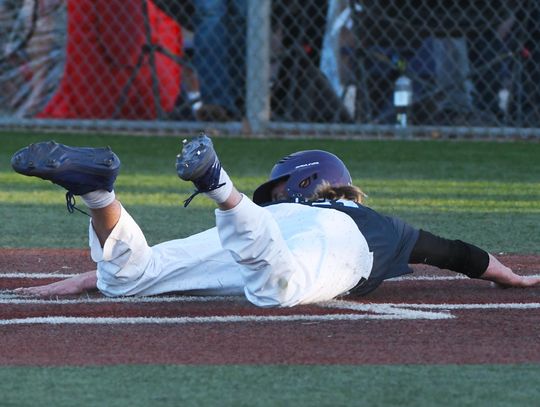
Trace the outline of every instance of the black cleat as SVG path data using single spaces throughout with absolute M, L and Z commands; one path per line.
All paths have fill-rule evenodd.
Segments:
M 11 159 L 11 165 L 16 172 L 29 176 L 35 176 L 52 182 L 65 188 L 71 195 L 80 195 L 102 189 L 111 192 L 120 168 L 120 160 L 109 147 L 105 148 L 79 147 L 71 147 L 52 141 L 32 144 L 16 152 Z
M 221 168 L 221 164 L 214 149 L 211 139 L 203 134 L 189 141 L 183 140 L 183 147 L 181 153 L 177 155 L 176 164 L 177 173 L 180 178 L 186 181 L 192 181 L 196 189 L 195 193 L 184 202 L 186 207 L 198 193 L 210 192 L 224 185 L 219 183 Z

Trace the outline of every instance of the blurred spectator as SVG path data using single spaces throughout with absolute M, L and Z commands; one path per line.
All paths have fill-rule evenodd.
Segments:
M 286 49 L 290 48 L 298 43 L 315 66 L 319 66 L 322 45 L 326 24 L 328 4 L 328 0 L 274 0 L 272 3 L 272 26 L 280 31 L 282 46 Z
M 471 47 L 470 57 L 474 64 L 474 81 L 477 92 L 475 101 L 482 111 L 497 114 L 500 124 L 522 127 L 537 126 L 540 115 L 538 115 L 538 85 L 540 78 L 538 67 L 539 58 L 537 41 L 531 40 L 538 37 L 539 2 L 514 1 L 516 2 L 490 2 L 484 10 L 479 10 L 479 14 L 483 17 L 484 24 L 477 24 L 476 29 L 469 36 Z
M 196 118 L 201 121 L 219 121 L 240 120 L 243 113 L 245 81 L 246 28 L 247 8 L 246 0 L 193 0 L 194 10 L 194 63 L 198 75 L 202 105 L 196 112 Z
M 431 119 L 437 122 L 450 124 L 459 115 L 466 115 L 473 112 L 473 99 L 474 87 L 471 77 L 471 67 L 468 55 L 468 46 L 465 36 L 454 36 L 426 37 L 421 46 L 410 61 L 409 69 L 417 79 L 415 88 L 416 98 L 426 109 L 433 112 Z
M 469 55 L 473 65 L 474 75 L 472 75 L 475 87 L 475 106 L 483 112 L 489 113 L 507 121 L 511 98 L 510 93 L 513 86 L 512 69 L 513 61 L 512 50 L 518 48 L 512 28 L 515 18 L 513 12 L 508 11 L 505 18 L 501 21 L 493 19 L 491 24 L 480 27 L 469 35 L 470 50 Z
M 519 126 L 532 127 L 538 127 L 540 121 L 540 47 L 538 39 L 540 36 L 540 1 L 525 1 L 521 0 L 517 2 L 520 6 L 516 10 L 516 16 L 513 27 L 513 34 L 519 42 L 519 47 L 514 49 L 516 59 L 513 63 L 517 65 L 516 73 L 520 76 L 513 81 L 516 82 L 516 103 L 520 106 L 516 106 L 513 113 L 517 120 L 515 124 Z
M 169 113 L 169 118 L 175 120 L 222 121 L 238 120 L 242 117 L 245 85 L 245 65 L 247 0 L 152 0 L 158 7 L 172 17 L 182 26 L 184 35 L 184 59 L 181 63 L 184 69 L 184 76 L 174 110 Z
M 499 1 L 481 2 L 438 0 L 421 1 L 417 0 L 396 1 L 392 0 L 367 0 L 362 2 L 352 1 L 340 1 L 348 10 L 347 21 L 339 21 L 344 13 L 334 18 L 336 22 L 347 27 L 344 31 L 352 35 L 344 42 L 342 37 L 339 45 L 346 53 L 337 54 L 341 63 L 349 66 L 347 77 L 342 77 L 343 82 L 337 85 L 357 84 L 357 95 L 365 96 L 365 102 L 360 105 L 368 112 L 362 116 L 365 120 L 380 123 L 393 122 L 392 90 L 401 64 L 406 66 L 406 73 L 414 82 L 414 95 L 413 118 L 416 123 L 455 124 L 478 123 L 480 119 L 492 125 L 494 116 L 485 106 L 497 104 L 497 94 L 505 78 L 502 63 L 496 64 L 496 57 L 506 52 L 506 46 L 495 33 L 508 14 L 509 4 Z M 486 40 L 478 49 L 481 53 L 480 57 L 474 54 L 478 41 L 470 42 L 473 36 L 477 39 L 481 37 Z M 492 68 L 496 71 L 497 75 L 486 75 Z
M 288 121 L 319 122 L 350 122 L 352 119 L 329 80 L 319 68 L 320 64 L 323 39 L 325 33 L 328 5 L 326 0 L 277 0 L 272 3 L 272 29 L 275 41 L 273 49 L 275 64 L 271 103 L 273 119 Z

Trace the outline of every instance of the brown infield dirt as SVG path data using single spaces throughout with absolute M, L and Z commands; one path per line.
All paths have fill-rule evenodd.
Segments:
M 453 319 L 361 319 L 345 321 L 280 321 L 143 324 L 34 324 L 0 325 L 0 365 L 102 365 L 125 364 L 431 364 L 540 363 L 540 289 L 497 289 L 485 281 L 461 279 L 428 281 L 412 279 L 386 283 L 366 297 L 346 297 L 342 299 L 358 304 L 388 304 L 401 307 L 405 304 L 447 304 Z M 370 313 L 312 305 L 283 309 L 263 309 L 255 307 L 242 298 L 222 298 L 208 301 L 76 303 L 71 304 L 59 303 L 54 300 L 32 304 L 12 302 L 9 290 L 21 286 L 51 282 L 55 280 L 2 277 L 0 281 L 0 292 L 4 294 L 0 314 L 0 321 L 34 317 L 192 317 L 331 315 Z M 87 250 L 13 249 L 0 249 L 0 273 L 78 273 L 95 268 Z M 540 270 L 540 255 L 498 255 L 499 259 L 521 274 L 538 274 Z M 418 266 L 412 276 L 454 276 L 449 272 Z M 82 298 L 103 298 L 98 292 L 85 294 Z

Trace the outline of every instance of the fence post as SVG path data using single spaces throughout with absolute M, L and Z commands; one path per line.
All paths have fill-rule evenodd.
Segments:
M 247 48 L 246 65 L 247 73 L 246 96 L 246 114 L 251 134 L 261 134 L 265 129 L 270 117 L 270 99 L 269 90 L 270 68 L 270 22 L 271 0 L 248 0 L 247 37 Z

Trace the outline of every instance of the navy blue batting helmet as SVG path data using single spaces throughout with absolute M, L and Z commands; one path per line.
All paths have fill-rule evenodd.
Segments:
M 282 181 L 286 181 L 285 189 L 288 197 L 291 199 L 298 199 L 303 200 L 311 198 L 314 194 L 316 189 L 324 182 L 328 183 L 332 186 L 337 186 L 352 185 L 352 180 L 349 172 L 346 166 L 338 157 L 331 153 L 321 150 L 307 150 L 293 153 L 280 159 L 274 166 L 269 176 L 269 180 L 258 187 L 254 192 L 253 201 L 258 204 L 268 203 L 272 200 L 271 193 L 275 185 Z

